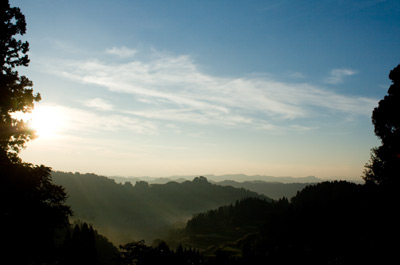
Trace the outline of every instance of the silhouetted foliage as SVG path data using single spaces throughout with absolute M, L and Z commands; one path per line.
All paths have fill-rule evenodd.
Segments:
M 11 115 L 17 112 L 30 112 L 34 106 L 34 102 L 40 100 L 40 94 L 33 95 L 32 83 L 27 77 L 19 75 L 15 68 L 21 66 L 28 66 L 29 61 L 27 53 L 29 50 L 29 46 L 28 42 L 15 39 L 14 35 L 23 35 L 26 31 L 26 25 L 25 18 L 18 7 L 11 8 L 7 0 L 0 2 L 0 65 L 1 69 L 0 74 L 0 157 L 6 156 L 14 161 L 18 159 L 17 154 L 24 146 L 26 142 L 34 137 L 33 131 L 29 129 L 24 121 L 16 119 Z
M 190 234 L 203 234 L 217 230 L 221 233 L 228 229 L 231 230 L 239 228 L 244 225 L 250 228 L 254 228 L 256 231 L 259 230 L 259 222 L 264 220 L 268 214 L 272 211 L 274 203 L 264 200 L 256 198 L 247 198 L 236 202 L 234 206 L 232 205 L 220 207 L 216 210 L 213 210 L 195 215 L 192 219 L 187 222 L 186 231 Z
M 157 247 L 152 247 L 146 246 L 143 240 L 137 242 L 133 242 L 120 246 L 121 264 L 124 265 L 143 265 L 164 264 L 187 265 L 196 265 L 205 264 L 202 256 L 199 252 L 192 249 L 185 249 L 181 246 L 178 247 L 176 251 L 171 250 L 166 244 L 167 243 L 161 241 Z
M 394 211 L 395 204 L 387 200 L 380 190 L 368 185 L 359 185 L 343 181 L 321 183 L 308 186 L 298 193 L 290 202 L 284 198 L 278 201 L 270 202 L 254 198 L 244 199 L 234 204 L 196 215 L 188 222 L 185 230 L 175 231 L 174 240 L 183 244 L 187 247 L 195 247 L 201 249 L 207 257 L 206 264 L 389 264 L 390 260 L 396 257 L 396 244 L 392 243 L 391 238 L 395 238 L 399 231 L 396 224 L 399 220 Z
M 379 192 L 367 185 L 359 185 L 342 181 L 323 183 L 307 187 L 296 195 L 287 211 L 282 215 L 275 217 L 270 224 L 266 226 L 262 234 L 265 244 L 269 246 L 270 254 L 264 258 L 274 264 L 281 257 L 292 257 L 285 264 L 292 264 L 296 260 L 301 264 L 385 264 L 394 256 L 393 248 L 390 242 L 390 231 L 395 234 L 396 228 L 393 221 L 393 211 L 388 211 L 387 205 L 393 204 L 381 196 Z M 274 249 L 278 251 L 270 251 Z
M 60 248 L 59 263 L 63 265 L 77 265 L 81 264 L 90 265 L 111 265 L 118 264 L 119 256 L 118 250 L 108 239 L 101 235 L 89 225 L 87 223 L 77 222 L 64 231 L 63 229 L 62 243 L 60 243 Z
M 289 204 L 288 200 L 284 198 L 277 201 L 269 201 L 258 198 L 247 198 L 236 201 L 236 203 L 203 213 L 196 214 L 193 218 L 188 221 L 185 229 L 177 229 L 171 231 L 167 242 L 172 246 L 176 246 L 181 244 L 199 249 L 208 255 L 212 254 L 219 249 L 225 254 L 230 253 L 230 255 L 240 255 L 240 242 L 259 233 L 262 229 L 267 221 L 271 216 L 281 212 L 287 208 Z
M 22 66 L 28 66 L 29 60 L 27 55 L 29 44 L 16 39 L 15 36 L 25 34 L 26 30 L 25 18 L 20 9 L 15 7 L 11 8 L 8 1 L 0 1 L 0 137 L 0 225 L 4 231 L 0 234 L 5 245 L 1 249 L 0 261 L 9 264 L 25 264 L 46 262 L 55 260 L 56 248 L 55 241 L 58 230 L 68 224 L 68 217 L 71 213 L 70 208 L 65 205 L 66 194 L 61 186 L 54 185 L 51 180 L 50 168 L 43 166 L 37 166 L 22 162 L 17 153 L 24 147 L 26 142 L 34 137 L 34 132 L 29 129 L 24 121 L 16 119 L 13 115 L 18 112 L 30 112 L 34 106 L 34 102 L 40 100 L 40 94 L 33 95 L 32 83 L 27 77 L 19 75 L 15 68 Z
M 388 90 L 388 94 L 380 101 L 378 107 L 375 108 L 372 115 L 372 120 L 375 133 L 381 140 L 382 145 L 373 149 L 372 150 L 370 162 L 366 165 L 366 169 L 364 173 L 364 178 L 366 182 L 378 184 L 383 184 L 388 187 L 396 187 L 397 189 L 400 179 L 400 65 L 399 65 L 390 71 L 389 78 L 392 82 L 392 84 Z
M 54 242 L 57 230 L 68 224 L 68 217 L 71 213 L 70 208 L 65 205 L 66 194 L 61 186 L 55 185 L 51 182 L 50 168 L 43 166 L 34 166 L 29 164 L 19 163 L 12 163 L 7 159 L 0 160 L 0 201 L 1 205 L 0 216 L 0 226 L 3 228 L 2 237 L 3 242 L 8 242 L 1 250 L 4 254 L 2 258 L 12 259 L 12 264 L 24 264 L 30 261 L 52 259 L 51 254 L 54 250 L 55 246 Z M 24 251 L 24 255 L 19 254 L 20 250 L 16 247 L 22 243 L 28 247 Z

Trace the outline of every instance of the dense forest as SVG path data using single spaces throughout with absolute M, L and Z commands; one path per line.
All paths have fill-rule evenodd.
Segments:
M 143 181 L 139 181 L 132 185 L 129 181 L 118 185 L 114 180 L 93 174 L 88 174 L 52 172 L 53 182 L 63 186 L 69 195 L 67 201 L 74 213 L 74 218 L 86 221 L 92 224 L 115 243 L 123 243 L 132 240 L 144 239 L 149 243 L 166 233 L 172 227 L 186 222 L 193 214 L 213 209 L 220 206 L 229 204 L 246 197 L 258 197 L 272 200 L 264 196 L 247 190 L 212 184 L 203 177 L 198 177 L 191 181 L 186 181 L 182 183 L 170 182 L 166 184 L 149 184 Z
M 216 184 L 224 186 L 230 186 L 238 188 L 242 188 L 250 190 L 266 196 L 272 199 L 277 200 L 283 197 L 289 198 L 289 199 L 296 195 L 298 191 L 299 191 L 306 187 L 316 183 L 301 183 L 297 182 L 293 183 L 269 182 L 261 181 L 260 180 L 256 181 L 250 181 L 238 182 L 230 180 L 224 180 L 226 181 L 216 182 Z
M 272 199 L 249 190 L 212 184 L 203 177 L 181 183 L 173 182 L 160 185 L 143 182 L 118 184 L 113 180 L 91 174 L 52 172 L 50 167 L 33 165 L 22 161 L 18 153 L 35 135 L 22 120 L 12 117 L 15 112 L 30 112 L 42 96 L 33 93 L 32 83 L 26 76 L 20 76 L 16 68 L 29 66 L 29 43 L 13 38 L 24 34 L 26 30 L 25 18 L 18 7 L 10 7 L 8 1 L 1 1 L 0 20 L 0 189 L 0 223 L 3 246 L 0 250 L 0 264 L 78 264 L 95 265 L 118 264 L 122 265 L 141 264 L 305 264 L 393 264 L 398 258 L 399 217 L 397 209 L 399 205 L 400 157 L 400 65 L 391 70 L 388 77 L 392 82 L 387 94 L 372 112 L 372 121 L 376 134 L 381 141 L 381 146 L 373 148 L 363 176 L 364 184 L 358 184 L 342 181 L 325 182 L 304 186 L 291 198 Z M 180 221 L 182 225 L 163 234 L 160 229 L 170 227 Z M 158 238 L 150 243 L 142 240 Z M 117 248 L 112 242 L 120 244 Z
M 289 201 L 284 198 L 277 201 L 269 202 L 259 199 L 251 198 L 236 202 L 236 204 L 223 207 L 197 215 L 188 221 L 184 229 L 174 231 L 170 239 L 172 245 L 181 244 L 188 247 L 195 247 L 211 258 L 224 259 L 224 264 L 365 264 L 374 260 L 377 264 L 388 264 L 389 257 L 393 257 L 395 246 L 389 239 L 390 235 L 395 233 L 395 212 L 393 211 L 395 204 L 387 201 L 389 198 L 387 194 L 381 194 L 379 190 L 368 185 L 362 185 L 341 181 L 334 181 L 308 186 Z
M 101 245 L 90 236 L 84 237 L 88 243 L 84 244 L 88 256 L 80 255 L 87 260 L 85 264 L 152 264 L 162 261 L 172 264 L 342 264 L 388 264 L 394 257 L 398 245 L 392 240 L 398 233 L 397 225 L 399 218 L 395 210 L 397 203 L 393 195 L 375 185 L 366 184 L 362 185 L 343 181 L 333 181 L 307 186 L 290 200 L 284 198 L 273 201 L 258 197 L 243 198 L 233 203 L 194 215 L 182 228 L 172 229 L 167 237 L 156 240 L 149 244 L 142 240 L 136 240 L 119 246 L 119 252 L 103 237 L 99 236 L 102 240 L 102 253 L 97 250 Z M 80 248 L 71 248 L 72 236 L 77 229 L 75 224 L 75 231 L 72 227 L 61 248 L 61 253 L 80 253 Z M 93 234 L 93 229 L 85 224 L 80 224 L 80 230 L 88 230 Z M 76 254 L 69 254 L 68 257 L 76 257 Z M 99 256 L 107 252 L 106 258 Z M 88 263 L 90 256 L 92 263 Z

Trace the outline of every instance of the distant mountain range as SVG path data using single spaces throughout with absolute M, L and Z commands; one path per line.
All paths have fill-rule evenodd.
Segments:
M 231 186 L 237 188 L 242 188 L 262 194 L 272 199 L 277 200 L 283 197 L 290 198 L 296 195 L 296 193 L 308 185 L 323 182 L 324 180 L 312 176 L 299 178 L 289 177 L 277 177 L 256 175 L 250 176 L 243 174 L 231 174 L 227 175 L 205 175 L 209 182 L 222 186 Z M 122 183 L 129 182 L 134 184 L 138 181 L 145 181 L 151 184 L 165 184 L 172 181 L 180 183 L 194 179 L 196 176 L 172 176 L 164 178 L 139 177 L 110 177 L 117 182 Z
M 144 239 L 149 242 L 164 235 L 170 228 L 182 225 L 195 214 L 233 203 L 244 198 L 254 197 L 261 198 L 271 201 L 268 197 L 242 188 L 235 188 L 231 186 L 223 186 L 210 183 L 205 177 L 196 177 L 192 181 L 176 182 L 169 182 L 165 184 L 151 184 L 147 182 L 138 180 L 133 184 L 128 181 L 121 183 L 109 178 L 92 174 L 67 173 L 63 172 L 52 172 L 53 182 L 64 187 L 69 196 L 67 202 L 75 213 L 73 218 L 90 223 L 101 233 L 117 244 Z
M 210 174 L 208 175 L 204 175 L 211 183 L 223 186 L 229 186 L 247 189 L 264 195 L 275 200 L 285 197 L 289 199 L 296 195 L 298 191 L 300 191 L 306 186 L 323 182 L 329 180 L 318 178 L 314 176 L 302 177 L 297 178 L 293 177 L 277 177 L 261 175 L 230 174 L 222 175 L 214 175 Z M 138 181 L 145 181 L 151 184 L 165 184 L 172 181 L 180 183 L 193 179 L 198 176 L 171 176 L 167 177 L 162 177 L 158 178 L 150 177 L 109 177 L 120 183 L 130 182 L 134 184 Z M 361 177 L 359 181 L 356 180 L 350 181 L 358 184 L 363 184 Z
M 280 199 L 284 197 L 289 199 L 293 197 L 300 191 L 307 186 L 317 183 L 283 183 L 275 182 L 255 181 L 251 181 L 239 182 L 228 180 L 223 181 L 214 183 L 223 186 L 231 186 L 237 188 L 242 188 L 262 194 L 267 196 L 272 199 L 276 200 Z
M 242 174 L 217 176 L 208 174 L 204 177 L 184 176 L 173 176 L 166 178 L 157 178 L 143 177 L 139 178 L 107 177 L 90 174 L 52 172 L 53 183 L 64 186 L 69 197 L 67 202 L 72 208 L 74 215 L 73 219 L 80 220 L 90 223 L 101 233 L 117 244 L 144 239 L 149 242 L 166 234 L 170 228 L 181 226 L 195 214 L 231 204 L 244 198 L 256 197 L 268 200 L 277 200 L 284 197 L 290 199 L 307 186 L 324 181 L 315 177 L 296 178 L 290 177 L 250 176 Z
M 217 175 L 209 174 L 207 175 L 202 175 L 205 177 L 211 182 L 220 182 L 228 180 L 239 182 L 254 181 L 275 182 L 288 184 L 289 183 L 317 183 L 322 182 L 327 180 L 321 179 L 313 176 L 294 178 L 296 177 L 277 177 L 261 175 L 230 174 L 222 175 Z M 151 184 L 165 184 L 171 181 L 182 182 L 194 179 L 198 175 L 189 175 L 185 176 L 183 175 L 181 176 L 172 176 L 156 178 L 152 177 L 121 177 L 115 176 L 109 177 L 119 182 L 124 182 L 129 181 L 133 183 L 137 181 L 145 181 Z

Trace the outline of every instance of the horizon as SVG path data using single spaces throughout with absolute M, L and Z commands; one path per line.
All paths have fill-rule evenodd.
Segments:
M 51 170 L 54 172 L 73 174 L 88 175 L 94 174 L 95 175 L 112 179 L 117 180 L 125 179 L 130 180 L 134 179 L 142 181 L 155 181 L 164 179 L 165 180 L 170 180 L 172 181 L 184 179 L 188 181 L 191 181 L 199 177 L 203 177 L 212 182 L 235 181 L 235 182 L 256 181 L 275 183 L 315 183 L 309 181 L 314 180 L 317 182 L 332 181 L 348 181 L 357 183 L 361 183 L 364 181 L 362 178 L 346 179 L 334 177 L 332 178 L 319 178 L 315 176 L 294 177 L 290 176 L 281 176 L 259 175 L 250 175 L 241 173 L 235 174 L 227 174 L 217 175 L 213 174 L 181 175 L 156 176 L 134 175 L 123 176 L 117 175 L 106 175 L 98 174 L 91 172 L 75 172 L 67 171 Z M 303 180 L 298 182 L 293 182 L 297 180 Z
M 341 1 L 299 3 L 288 1 L 256 1 L 249 3 L 234 1 L 173 2 L 155 1 L 67 1 L 11 1 L 10 5 L 20 8 L 27 20 L 27 34 L 21 38 L 30 42 L 30 67 L 17 69 L 34 82 L 33 90 L 41 94 L 42 100 L 35 105 L 31 125 L 38 133 L 38 138 L 28 143 L 20 155 L 24 161 L 48 166 L 56 170 L 70 172 L 88 172 L 108 176 L 147 176 L 196 175 L 200 171 L 222 176 L 237 171 L 247 175 L 290 176 L 295 178 L 310 176 L 325 179 L 357 180 L 361 178 L 372 148 L 380 144 L 372 129 L 371 114 L 390 86 L 389 71 L 399 64 L 400 44 L 400 3 L 394 0 L 345 2 Z

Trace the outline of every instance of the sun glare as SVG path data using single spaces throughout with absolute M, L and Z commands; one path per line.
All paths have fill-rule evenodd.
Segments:
M 36 135 L 40 138 L 51 138 L 55 137 L 60 134 L 63 128 L 65 127 L 66 119 L 65 115 L 60 108 L 53 106 L 41 106 L 36 108 L 32 111 L 31 116 L 28 122 L 29 126 L 36 131 Z

